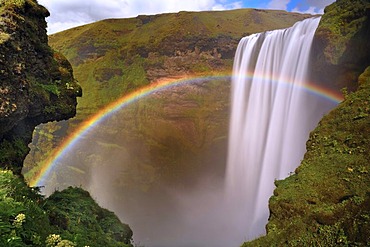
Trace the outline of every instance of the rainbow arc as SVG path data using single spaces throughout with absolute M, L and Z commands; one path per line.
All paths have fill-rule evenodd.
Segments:
M 188 77 L 164 79 L 155 82 L 124 95 L 120 98 L 104 107 L 95 114 L 83 122 L 69 135 L 60 143 L 58 147 L 54 149 L 51 155 L 44 161 L 36 175 L 29 181 L 30 186 L 43 186 L 50 173 L 57 165 L 62 157 L 73 150 L 73 146 L 81 140 L 88 132 L 101 123 L 110 116 L 134 102 L 153 93 L 173 87 L 189 83 L 200 82 L 204 82 L 217 79 L 230 79 L 232 75 L 218 75 L 195 77 Z M 296 86 L 301 89 L 308 92 L 325 98 L 331 101 L 338 103 L 342 100 L 342 96 L 337 92 L 310 83 L 306 83 L 303 85 Z M 247 74 L 246 77 L 256 77 L 265 78 L 274 83 L 285 84 L 283 85 L 292 86 L 291 80 L 287 79 L 285 80 L 267 77 L 262 75 L 251 74 Z

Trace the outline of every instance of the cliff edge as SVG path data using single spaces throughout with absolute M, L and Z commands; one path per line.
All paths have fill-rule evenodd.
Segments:
M 325 12 L 321 19 L 320 25 L 316 31 L 313 46 L 313 71 L 314 69 L 313 81 L 324 83 L 326 87 L 338 89 L 346 87 L 351 91 L 357 90 L 357 78 L 365 69 L 370 63 L 370 2 L 367 0 L 356 0 L 350 1 L 342 0 L 338 0 L 325 8 Z
M 30 188 L 25 182 L 21 173 L 23 161 L 29 150 L 28 145 L 31 141 L 34 128 L 41 123 L 63 120 L 75 116 L 77 102 L 76 97 L 81 96 L 82 92 L 73 75 L 72 67 L 63 55 L 53 51 L 48 45 L 45 17 L 49 15 L 48 11 L 34 0 L 0 0 L 0 246 L 38 246 L 42 247 L 61 246 L 116 246 L 127 247 L 131 246 L 132 232 L 128 225 L 122 224 L 116 216 L 111 212 L 98 206 L 87 192 L 77 188 L 69 188 L 64 191 L 55 193 L 50 197 L 46 199 L 39 193 L 39 188 Z
M 345 99 L 341 104 L 321 120 L 316 129 L 312 132 L 306 145 L 307 151 L 301 164 L 292 176 L 280 181 L 276 181 L 276 188 L 269 202 L 270 214 L 269 221 L 266 227 L 267 235 L 250 242 L 244 243 L 242 247 L 251 246 L 370 246 L 370 172 L 369 168 L 370 152 L 370 61 L 369 30 L 370 2 L 361 0 L 347 1 L 340 0 L 327 7 L 315 35 L 314 44 L 314 58 L 313 62 L 316 79 L 335 88 L 347 87 L 352 93 L 343 90 Z
M 0 2 L 0 83 L 0 167 L 9 168 L 19 175 L 25 157 L 28 152 L 28 145 L 32 138 L 32 133 L 36 125 L 50 121 L 67 119 L 75 115 L 77 102 L 76 97 L 81 95 L 81 89 L 73 77 L 71 65 L 62 55 L 53 51 L 48 45 L 45 17 L 49 16 L 49 12 L 35 1 L 30 0 L 18 1 L 5 0 Z

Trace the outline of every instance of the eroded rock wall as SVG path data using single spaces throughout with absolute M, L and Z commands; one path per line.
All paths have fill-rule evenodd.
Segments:
M 351 1 L 339 0 L 332 4 L 326 7 L 319 26 L 316 32 L 313 47 L 313 71 L 314 69 L 313 81 L 320 82 L 326 86 L 335 89 L 341 89 L 346 87 L 351 91 L 356 90 L 358 77 L 370 63 L 370 1 L 366 0 L 355 0 Z
M 34 127 L 39 124 L 49 121 L 67 119 L 75 115 L 77 102 L 76 97 L 81 95 L 82 91 L 73 76 L 71 66 L 64 56 L 53 51 L 48 45 L 48 38 L 46 32 L 46 25 L 45 18 L 50 14 L 47 10 L 32 0 L 20 1 L 13 1 L 9 0 L 0 2 L 1 13 L 0 18 L 0 166 L 10 168 L 16 173 L 20 173 L 21 168 L 24 158 L 28 151 L 27 145 L 31 140 Z

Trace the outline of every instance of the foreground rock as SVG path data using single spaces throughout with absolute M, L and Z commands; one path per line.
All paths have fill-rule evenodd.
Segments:
M 46 26 L 45 18 L 49 15 L 47 10 L 33 1 L 9 1 L 1 2 L 0 43 L 0 79 L 1 83 L 0 88 L 1 99 L 0 104 L 0 167 L 9 168 L 19 174 L 24 158 L 28 152 L 28 145 L 31 141 L 33 131 L 36 125 L 49 121 L 67 119 L 75 115 L 77 102 L 75 97 L 81 95 L 81 89 L 73 77 L 71 65 L 62 55 L 51 50 L 47 43 Z
M 76 97 L 81 95 L 81 89 L 73 77 L 71 65 L 62 55 L 52 50 L 47 44 L 46 25 L 45 18 L 49 15 L 48 11 L 34 0 L 17 1 L 13 0 L 0 1 L 0 178 L 0 246 L 77 246 L 131 246 L 132 232 L 128 226 L 121 223 L 113 213 L 99 207 L 93 200 L 88 193 L 81 190 L 71 188 L 64 192 L 59 192 L 46 200 L 39 194 L 38 188 L 29 188 L 21 175 L 22 163 L 29 150 L 28 145 L 32 139 L 32 132 L 38 124 L 56 120 L 64 120 L 75 116 L 77 102 Z
M 357 78 L 370 63 L 370 47 L 369 43 L 370 37 L 370 2 L 365 0 L 358 0 L 352 1 L 338 0 L 333 4 L 326 7 L 319 26 L 316 32 L 313 46 L 314 50 L 313 67 L 314 65 L 314 76 L 313 80 L 324 83 L 326 87 L 339 89 L 346 87 L 353 92 L 357 87 Z

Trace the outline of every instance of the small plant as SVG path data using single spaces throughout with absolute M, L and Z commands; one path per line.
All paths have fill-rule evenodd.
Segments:
M 348 90 L 347 87 L 345 87 L 341 89 L 341 93 L 342 93 L 344 99 L 346 99 L 347 98 L 349 93 L 348 94 Z
M 47 247 L 53 247 L 57 245 L 58 243 L 62 241 L 62 237 L 61 239 L 60 235 L 54 234 L 52 234 L 47 237 L 45 242 Z
M 61 236 L 57 234 L 52 234 L 47 237 L 45 242 L 47 247 L 74 247 L 77 245 L 71 241 L 67 240 L 62 240 Z
M 51 85 L 47 84 L 38 84 L 41 88 L 48 92 L 53 94 L 59 97 L 60 93 L 60 92 L 57 86 L 52 84 Z
M 14 223 L 13 221 L 13 226 L 16 228 L 21 228 L 23 223 L 25 222 L 26 218 L 25 214 L 21 213 L 19 214 L 15 217 Z

